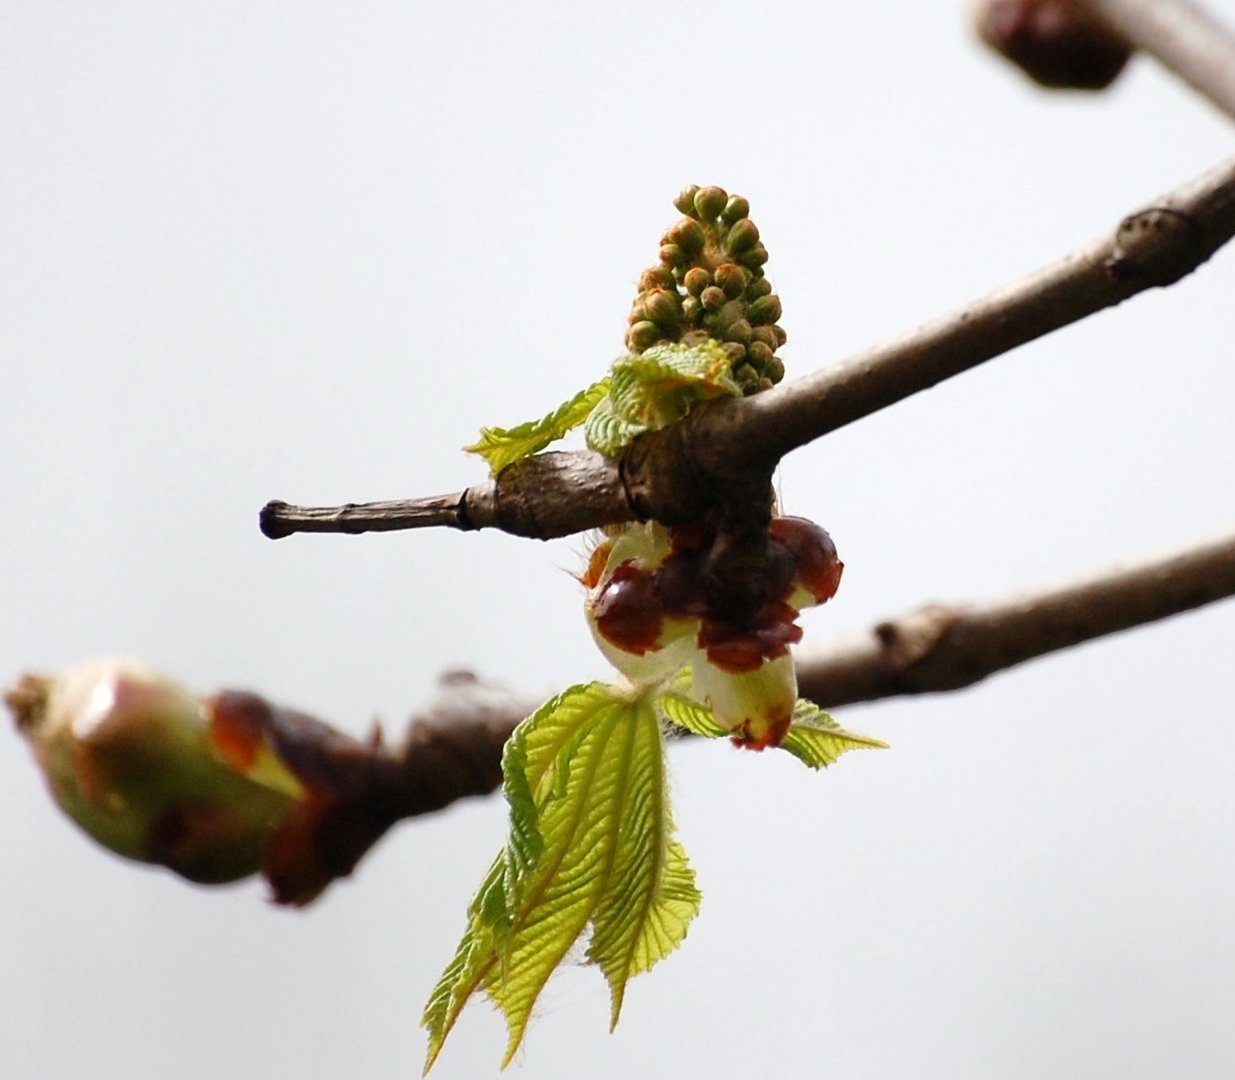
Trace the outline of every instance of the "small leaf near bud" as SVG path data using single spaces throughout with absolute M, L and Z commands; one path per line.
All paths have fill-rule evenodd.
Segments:
M 737 195 L 735 195 L 728 199 L 723 209 L 719 213 L 723 223 L 730 225 L 749 216 L 750 207 L 747 199 Z
M 707 221 L 713 221 L 721 214 L 728 200 L 727 193 L 721 188 L 713 186 L 700 189 L 695 195 L 694 200 L 696 211 L 700 219 Z

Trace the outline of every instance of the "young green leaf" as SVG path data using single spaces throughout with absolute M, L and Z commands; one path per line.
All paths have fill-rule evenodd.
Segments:
M 888 744 L 878 739 L 845 730 L 827 713 L 806 699 L 799 699 L 795 706 L 792 722 L 780 746 L 813 769 L 820 769 L 834 763 L 842 754 L 850 750 L 866 748 L 888 748 Z
M 732 362 L 724 348 L 714 340 L 708 339 L 696 344 L 666 343 L 653 346 L 642 353 L 619 358 L 612 365 L 607 399 L 587 418 L 586 437 L 589 447 L 608 456 L 615 456 L 639 433 L 664 427 L 680 421 L 695 403 L 718 397 L 741 396 L 742 390 L 732 377 Z
M 509 464 L 538 452 L 584 422 L 595 407 L 607 394 L 610 380 L 606 378 L 580 392 L 553 412 L 537 421 L 529 421 L 508 429 L 498 427 L 482 428 L 479 441 L 464 448 L 485 458 L 494 477 Z
M 687 696 L 690 684 L 688 679 L 679 679 L 674 690 L 664 693 L 656 699 L 655 706 L 660 714 L 671 723 L 691 733 L 707 738 L 716 738 L 725 736 L 730 733 L 715 717 L 709 708 Z
M 465 1002 L 481 988 L 504 1012 L 510 1036 L 503 1066 L 511 1060 L 523 1038 L 532 1009 L 546 981 L 590 923 L 594 930 L 588 954 L 609 981 L 613 1000 L 611 1022 L 616 1023 L 627 978 L 651 967 L 681 941 L 700 901 L 682 848 L 672 840 L 659 721 L 648 703 L 614 688 L 595 683 L 573 688 L 555 698 L 522 723 L 511 738 L 503 762 L 506 794 L 511 806 L 511 829 L 506 849 L 491 868 L 469 910 L 469 925 L 460 946 L 429 1000 L 422 1022 L 430 1034 L 426 1070 L 431 1066 Z
M 877 739 L 845 730 L 827 713 L 806 699 L 798 699 L 795 704 L 792 721 L 779 746 L 815 770 L 833 764 L 844 752 L 864 748 L 887 748 L 888 744 Z M 718 722 L 710 709 L 689 697 L 689 683 L 682 679 L 671 691 L 661 694 L 655 701 L 655 708 L 666 720 L 694 734 L 711 738 L 721 737 L 731 733 Z

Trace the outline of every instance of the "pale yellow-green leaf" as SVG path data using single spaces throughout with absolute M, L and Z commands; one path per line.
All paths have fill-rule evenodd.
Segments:
M 506 794 L 511 806 L 511 836 L 470 907 L 468 931 L 428 1003 L 423 1020 L 430 1033 L 427 1071 L 468 997 L 481 987 L 506 1016 L 509 1038 L 503 1065 L 509 1062 L 522 1041 L 532 1009 L 547 979 L 590 923 L 595 928 L 590 953 L 612 985 L 615 1021 L 627 978 L 650 967 L 681 940 L 699 904 L 692 873 L 679 846 L 672 841 L 659 721 L 647 703 L 615 688 L 591 683 L 557 696 L 521 724 L 509 742 L 503 761 Z
M 588 418 L 586 437 L 589 447 L 608 456 L 616 456 L 640 433 L 665 427 L 681 420 L 695 403 L 723 396 L 741 396 L 741 389 L 732 377 L 730 357 L 719 343 L 709 339 L 693 345 L 670 343 L 653 346 L 641 354 L 619 358 L 612 365 L 607 397 Z
M 588 417 L 585 428 L 585 439 L 589 448 L 608 457 L 618 457 L 635 436 L 647 430 L 646 425 L 626 420 L 618 416 L 614 411 L 610 398 L 603 399 Z
M 582 391 L 551 413 L 539 420 L 526 422 L 509 429 L 497 427 L 482 428 L 479 441 L 464 448 L 485 458 L 494 477 L 510 464 L 538 452 L 584 422 L 595 407 L 607 394 L 609 381 L 607 377 Z
M 887 748 L 888 744 L 878 739 L 845 730 L 828 714 L 806 699 L 799 699 L 796 703 L 790 728 L 779 746 L 797 757 L 811 768 L 818 769 L 832 764 L 845 752 L 856 749 L 871 748 Z
M 722 726 L 708 707 L 686 696 L 689 686 L 689 679 L 680 679 L 674 691 L 664 693 L 656 699 L 655 705 L 659 712 L 670 722 L 694 734 L 709 738 L 717 738 L 729 734 L 729 730 Z

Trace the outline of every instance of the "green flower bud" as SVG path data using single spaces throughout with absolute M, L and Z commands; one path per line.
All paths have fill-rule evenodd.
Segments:
M 719 309 L 725 302 L 725 294 L 721 289 L 714 285 L 706 288 L 701 292 L 699 298 L 702 305 L 705 309 L 710 311 Z
M 728 199 L 723 209 L 718 211 L 723 224 L 731 225 L 740 220 L 748 218 L 750 209 L 748 199 L 735 195 Z
M 777 322 L 782 314 L 782 307 L 778 296 L 770 294 L 756 299 L 749 305 L 747 314 L 751 324 L 769 324 Z
M 761 267 L 768 261 L 769 256 L 766 248 L 761 242 L 736 255 L 737 261 L 742 265 L 754 269 Z
M 657 289 L 649 293 L 643 301 L 643 306 L 649 318 L 662 328 L 675 328 L 682 318 L 681 300 L 676 290 Z
M 775 328 L 770 326 L 754 326 L 752 332 L 752 340 L 763 344 L 768 348 L 769 352 L 774 352 L 780 343 L 776 334 Z
M 722 346 L 733 365 L 738 365 L 745 358 L 745 346 L 735 342 L 725 342 Z
M 715 272 L 715 282 L 724 292 L 727 298 L 733 299 L 741 295 L 750 278 L 749 272 L 730 262 L 720 265 Z
M 688 296 L 682 302 L 682 307 L 684 320 L 692 325 L 697 321 L 702 314 L 704 309 L 698 297 L 694 296 Z
M 670 268 L 681 266 L 686 260 L 681 248 L 674 244 L 662 244 L 659 250 L 659 258 L 663 265 Z
M 673 204 L 680 213 L 692 217 L 696 215 L 695 199 L 697 192 L 701 189 L 696 185 L 691 185 L 684 188 L 674 200 Z
M 752 301 L 771 293 L 772 289 L 771 283 L 764 277 L 759 277 L 750 283 L 745 292 L 746 298 Z
M 726 327 L 724 334 L 726 342 L 740 343 L 744 347 L 751 342 L 752 329 L 750 323 L 745 319 L 738 319 Z
M 639 292 L 643 293 L 658 289 L 675 289 L 676 283 L 672 274 L 666 267 L 652 267 L 647 269 L 641 274 L 638 285 Z
M 746 396 L 758 391 L 761 377 L 758 373 L 749 363 L 741 363 L 736 366 L 733 373 L 735 379 L 742 388 Z
M 735 223 L 725 236 L 724 249 L 727 254 L 735 257 L 749 249 L 759 241 L 759 230 L 749 219 L 743 218 Z
M 773 356 L 770 362 L 763 367 L 766 378 L 773 384 L 777 383 L 783 379 L 784 373 L 784 366 L 782 361 L 778 357 Z
M 712 283 L 712 275 L 705 269 L 701 267 L 693 267 L 685 273 L 683 281 L 684 286 L 691 295 L 698 296 L 702 290 Z
M 683 218 L 673 225 L 662 237 L 662 243 L 678 246 L 688 260 L 696 259 L 703 251 L 706 241 L 706 236 L 702 227 L 698 222 L 688 218 Z
M 748 360 L 756 370 L 765 373 L 774 358 L 773 350 L 763 341 L 754 340 L 747 347 L 747 356 Z
M 626 336 L 626 346 L 633 353 L 641 353 L 661 339 L 661 332 L 655 323 L 648 321 L 635 322 L 629 329 Z
M 694 198 L 695 209 L 700 219 L 707 221 L 713 221 L 720 215 L 728 200 L 727 193 L 721 188 L 713 186 L 698 190 Z

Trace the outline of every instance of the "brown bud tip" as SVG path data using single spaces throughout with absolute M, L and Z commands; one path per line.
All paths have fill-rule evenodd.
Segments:
M 1031 78 L 1045 88 L 1100 90 L 1110 85 L 1123 69 L 1132 52 L 1131 46 L 1118 32 L 1084 4 L 1071 0 L 978 0 L 974 10 L 974 24 L 980 39 L 991 48 L 1016 64 Z

